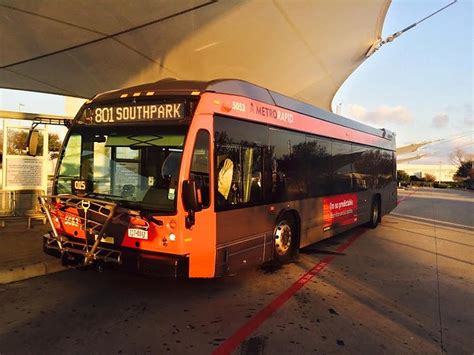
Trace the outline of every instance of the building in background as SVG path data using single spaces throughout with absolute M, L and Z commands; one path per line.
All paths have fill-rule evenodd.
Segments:
M 407 163 L 397 164 L 397 170 L 402 170 L 406 172 L 410 176 L 414 175 L 421 178 L 428 174 L 435 176 L 436 180 L 444 182 L 449 182 L 453 181 L 453 175 L 457 172 L 457 167 L 453 165 L 449 164 L 422 164 L 412 163 Z

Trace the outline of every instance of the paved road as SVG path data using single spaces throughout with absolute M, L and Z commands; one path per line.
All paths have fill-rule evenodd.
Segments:
M 303 251 L 299 261 L 279 269 L 249 270 L 238 275 L 214 280 L 179 280 L 150 278 L 111 271 L 100 273 L 71 270 L 0 287 L 0 354 L 45 353 L 154 353 L 205 354 L 233 349 L 235 353 L 252 354 L 295 353 L 405 353 L 410 352 L 472 354 L 474 347 L 474 269 L 474 233 L 467 229 L 436 225 L 428 221 L 413 221 L 399 215 L 386 217 L 375 231 L 362 228 L 316 244 Z M 432 200 L 426 197 L 411 201 L 418 193 L 406 198 L 394 212 L 406 214 L 405 206 L 414 203 L 432 206 Z M 439 210 L 446 202 L 451 210 L 459 207 L 449 199 L 439 199 Z M 449 223 L 466 224 L 465 220 L 447 219 Z
M 459 225 L 460 228 L 467 227 L 474 229 L 474 191 L 466 190 L 462 190 L 419 188 L 420 189 L 399 190 L 399 198 L 402 202 L 395 211 L 395 214 L 401 214 L 405 216 L 417 217 L 430 223 L 445 223 Z

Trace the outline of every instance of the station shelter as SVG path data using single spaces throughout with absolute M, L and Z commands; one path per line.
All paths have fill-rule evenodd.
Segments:
M 52 179 L 56 160 L 49 148 L 48 139 L 50 133 L 59 129 L 52 129 L 52 126 L 63 126 L 65 132 L 68 122 L 72 120 L 71 117 L 7 111 L 0 111 L 0 227 L 5 226 L 5 222 L 25 219 L 30 227 L 32 219 L 44 219 L 38 201 L 38 196 L 47 194 L 51 192 Z M 39 131 L 39 139 L 37 156 L 28 155 L 27 147 L 28 135 L 31 127 Z

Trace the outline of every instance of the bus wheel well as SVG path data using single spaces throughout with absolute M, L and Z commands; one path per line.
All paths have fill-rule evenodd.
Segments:
M 285 209 L 280 212 L 276 220 L 276 224 L 277 222 L 283 219 L 288 219 L 292 222 L 294 227 L 295 227 L 296 241 L 294 245 L 294 249 L 292 252 L 293 258 L 296 258 L 299 254 L 300 243 L 301 231 L 301 220 L 299 215 L 297 211 L 295 210 L 289 209 Z

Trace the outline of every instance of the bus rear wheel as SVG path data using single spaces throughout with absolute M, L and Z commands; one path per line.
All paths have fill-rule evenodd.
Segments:
M 379 197 L 374 197 L 372 203 L 371 213 L 370 216 L 370 220 L 367 224 L 368 227 L 372 228 L 376 228 L 380 220 L 380 212 L 381 208 L 380 207 L 381 205 Z
M 291 219 L 286 216 L 276 224 L 274 231 L 274 256 L 276 261 L 280 263 L 287 263 L 291 261 L 296 237 L 294 223 Z

